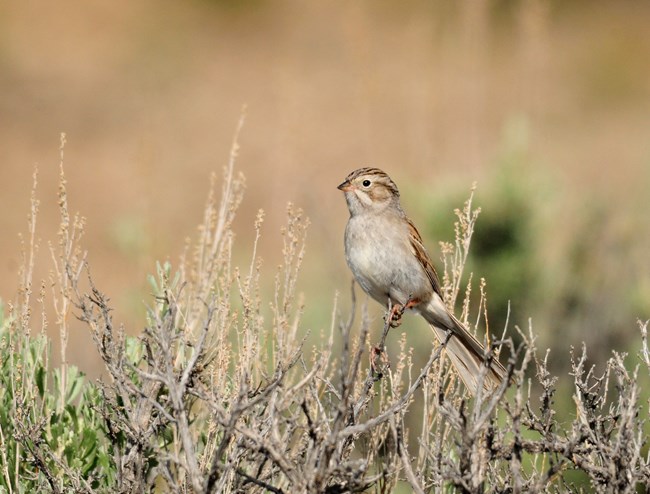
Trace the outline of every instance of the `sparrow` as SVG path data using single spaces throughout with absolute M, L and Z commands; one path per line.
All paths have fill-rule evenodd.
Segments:
M 492 355 L 488 355 L 484 347 L 453 314 L 445 305 L 438 276 L 417 228 L 402 209 L 399 191 L 394 181 L 381 169 L 368 167 L 358 169 L 349 174 L 337 188 L 344 192 L 350 216 L 346 226 L 344 240 L 346 261 L 356 281 L 367 294 L 382 305 L 393 307 L 388 318 L 398 318 L 404 310 L 409 309 L 419 314 L 431 325 L 438 340 L 443 343 L 451 332 L 446 348 L 447 355 L 467 389 L 473 394 L 477 394 L 481 369 L 488 368 L 483 381 L 484 389 L 489 390 L 501 384 L 506 374 L 506 369 Z

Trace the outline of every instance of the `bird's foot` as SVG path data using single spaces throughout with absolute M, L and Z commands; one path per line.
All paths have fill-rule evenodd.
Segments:
M 395 328 L 401 325 L 401 320 L 402 316 L 407 309 L 410 309 L 419 304 L 419 299 L 410 298 L 404 305 L 397 303 L 392 306 L 386 318 L 390 326 L 391 327 Z
M 401 318 L 404 312 L 404 306 L 396 303 L 391 308 L 389 312 L 386 317 L 386 320 L 390 327 L 396 328 L 401 325 Z

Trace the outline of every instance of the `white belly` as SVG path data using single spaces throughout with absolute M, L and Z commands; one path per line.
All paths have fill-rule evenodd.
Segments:
M 375 217 L 369 222 L 363 215 L 351 218 L 346 229 L 346 260 L 357 281 L 364 291 L 384 306 L 387 302 L 389 297 L 396 303 L 404 304 L 412 297 L 420 298 L 424 290 L 430 289 L 430 284 L 424 271 L 410 249 L 407 228 L 396 228 L 394 223 L 378 227 Z

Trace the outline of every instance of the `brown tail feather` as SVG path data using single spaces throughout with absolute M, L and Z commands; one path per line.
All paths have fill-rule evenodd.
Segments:
M 468 390 L 474 395 L 477 393 L 480 373 L 485 369 L 485 350 L 483 346 L 457 319 L 453 318 L 455 325 L 452 335 L 447 344 L 446 350 L 451 362 Z M 501 363 L 493 358 L 483 380 L 483 388 L 488 391 L 500 385 L 506 377 L 506 369 Z M 431 325 L 438 340 L 443 343 L 447 336 L 447 330 Z

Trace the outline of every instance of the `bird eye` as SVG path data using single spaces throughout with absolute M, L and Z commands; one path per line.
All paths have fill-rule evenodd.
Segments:
M 362 185 L 365 187 L 369 187 L 371 183 L 371 181 L 366 179 L 366 181 L 365 179 L 362 183 Z

